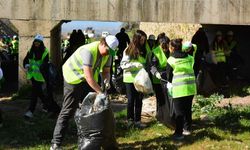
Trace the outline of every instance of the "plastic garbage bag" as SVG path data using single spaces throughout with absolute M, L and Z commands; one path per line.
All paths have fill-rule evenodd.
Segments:
M 153 89 L 152 84 L 150 78 L 148 74 L 144 68 L 142 68 L 135 77 L 134 82 L 135 89 L 139 92 L 141 92 L 145 94 L 149 94 L 153 93 Z
M 78 149 L 81 150 L 98 150 L 102 148 L 105 149 L 118 149 L 117 143 L 115 137 L 115 122 L 114 117 L 109 101 L 104 94 L 99 94 L 92 92 L 90 92 L 84 99 L 79 109 L 78 108 L 75 114 L 75 121 L 77 126 L 78 134 Z
M 175 119 L 174 119 L 175 117 L 173 101 L 171 95 L 169 95 L 168 87 L 168 85 L 169 87 L 168 82 L 162 81 L 161 84 L 162 87 L 164 92 L 164 99 L 165 101 L 164 105 L 159 106 L 158 110 L 157 111 L 157 120 L 167 126 L 173 129 L 175 128 Z

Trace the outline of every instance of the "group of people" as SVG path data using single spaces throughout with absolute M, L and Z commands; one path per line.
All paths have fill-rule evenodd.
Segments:
M 13 35 L 12 39 L 10 36 L 8 36 L 0 37 L 0 50 L 1 52 L 5 52 L 9 54 L 10 55 L 10 59 L 13 60 L 17 61 L 18 59 L 18 53 L 19 41 L 17 35 Z
M 123 79 L 126 89 L 126 95 L 128 100 L 127 105 L 127 123 L 129 127 L 132 126 L 142 129 L 147 126 L 141 122 L 142 100 L 144 95 L 136 90 L 133 82 L 140 69 L 144 68 L 150 75 L 157 101 L 157 111 L 156 118 L 161 121 L 162 117 L 158 110 L 164 104 L 166 99 L 172 99 L 173 103 L 174 111 L 175 131 L 172 137 L 176 140 L 184 139 L 184 135 L 191 135 L 192 113 L 191 109 L 193 97 L 197 93 L 196 82 L 196 76 L 200 66 L 196 63 L 200 61 L 203 54 L 200 49 L 207 50 L 202 48 L 203 44 L 199 45 L 200 41 L 195 44 L 195 40 L 192 42 L 185 42 L 181 39 L 169 39 L 164 32 L 159 34 L 156 39 L 154 35 L 148 35 L 142 30 L 137 30 L 130 41 L 129 37 L 126 35 L 124 27 L 117 36 L 109 35 L 89 44 L 85 44 L 84 34 L 78 44 L 73 44 L 73 35 L 71 35 L 70 46 L 74 49 L 65 61 L 62 68 L 64 82 L 63 99 L 62 108 L 59 107 L 53 98 L 53 90 L 48 83 L 48 75 L 49 51 L 45 46 L 43 42 L 43 35 L 36 35 L 31 47 L 28 51 L 26 57 L 24 58 L 23 65 L 27 73 L 27 78 L 31 80 L 32 86 L 32 96 L 28 110 L 24 115 L 27 118 L 32 118 L 39 97 L 42 101 L 44 110 L 58 114 L 57 120 L 53 135 L 52 141 L 51 150 L 60 149 L 68 124 L 69 120 L 74 114 L 80 103 L 88 93 L 94 91 L 100 96 L 105 97 L 106 95 L 99 83 L 103 83 L 106 88 L 110 87 L 110 75 L 113 58 L 118 53 L 119 65 L 123 70 Z M 231 41 L 230 46 L 230 52 L 226 53 L 223 49 L 223 42 L 219 42 L 221 34 L 218 31 L 213 47 L 218 64 L 225 61 L 234 51 L 235 43 Z M 162 81 L 167 82 L 167 89 L 162 86 Z M 46 95 L 42 87 L 45 82 L 46 86 Z M 118 52 L 114 51 L 118 48 Z M 101 78 L 102 82 L 99 81 Z

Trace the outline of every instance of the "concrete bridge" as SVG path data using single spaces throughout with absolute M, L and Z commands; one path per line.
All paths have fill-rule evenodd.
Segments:
M 0 0 L 0 19 L 2 18 L 9 19 L 19 31 L 20 43 L 19 52 L 19 83 L 22 84 L 26 81 L 24 78 L 24 72 L 21 64 L 22 64 L 23 59 L 31 45 L 33 40 L 33 36 L 37 33 L 42 33 L 45 37 L 45 44 L 52 50 L 50 51 L 52 62 L 59 66 L 61 62 L 60 43 L 61 25 L 64 21 L 73 20 L 109 21 L 120 21 L 155 22 L 178 23 L 193 23 L 213 25 L 223 24 L 232 25 L 250 25 L 250 0 Z

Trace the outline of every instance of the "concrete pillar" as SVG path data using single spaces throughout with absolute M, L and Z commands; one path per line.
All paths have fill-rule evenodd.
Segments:
M 38 20 L 10 20 L 13 24 L 18 30 L 19 38 L 19 61 L 18 70 L 19 68 L 18 75 L 18 82 L 19 82 L 18 86 L 19 90 L 23 85 L 30 83 L 29 82 L 26 78 L 26 74 L 24 69 L 23 66 L 23 62 L 25 55 L 26 57 L 27 52 L 31 47 L 34 37 L 37 33 L 42 34 L 44 37 L 44 43 L 46 47 L 50 49 L 50 40 L 51 34 L 50 32 L 53 27 L 58 24 L 59 21 Z
M 61 42 L 61 26 L 63 22 L 62 20 L 61 22 L 60 22 L 56 25 L 54 27 L 51 31 L 50 46 L 50 58 L 53 64 L 59 69 L 60 69 L 62 63 L 62 59 Z

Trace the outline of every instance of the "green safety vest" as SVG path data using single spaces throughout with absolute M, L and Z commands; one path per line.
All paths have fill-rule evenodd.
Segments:
M 137 74 L 140 70 L 140 68 L 139 68 L 133 67 L 135 68 L 127 69 L 129 70 L 125 69 L 123 71 L 123 82 L 126 83 L 133 83 L 134 81 L 134 79 Z M 144 57 L 140 56 L 139 57 L 137 60 L 134 59 L 129 62 L 138 62 L 144 65 L 146 64 L 146 59 Z
M 237 42 L 235 41 L 233 41 L 230 43 L 227 42 L 227 45 L 230 53 L 231 53 L 233 48 L 237 45 Z
M 226 62 L 226 57 L 224 51 L 224 49 L 220 47 L 215 43 L 215 57 L 217 62 Z
M 65 81 L 70 84 L 78 84 L 86 81 L 86 77 L 84 73 L 83 66 L 84 66 L 82 58 L 84 58 L 84 56 L 82 56 L 82 51 L 86 51 L 84 50 L 90 51 L 93 57 L 93 61 L 94 63 L 92 66 L 92 68 L 94 76 L 94 79 L 97 83 L 99 74 L 100 73 L 107 62 L 109 58 L 109 55 L 105 56 L 102 57 L 97 60 L 97 58 L 99 51 L 98 47 L 100 43 L 101 42 L 97 41 L 83 46 L 82 46 L 75 51 L 65 63 L 62 68 Z M 99 65 L 101 62 L 101 66 Z M 102 61 L 99 63 L 97 62 Z
M 175 58 L 171 56 L 169 57 L 167 61 L 173 69 L 173 70 L 172 89 L 169 90 L 173 92 L 171 94 L 173 98 L 177 98 L 182 97 L 194 95 L 197 93 L 195 78 L 193 67 L 194 63 L 194 59 L 192 56 L 188 55 L 187 57 L 183 58 Z
M 14 40 L 10 43 L 12 43 L 12 54 L 17 54 L 18 52 L 18 46 L 19 44 L 17 40 Z
M 153 51 L 152 51 L 154 55 L 155 55 L 158 60 L 159 64 L 158 63 L 157 69 L 161 71 L 166 68 L 167 62 L 167 57 L 165 56 L 165 52 L 164 54 L 162 47 L 161 49 L 161 46 L 156 47 Z M 153 78 L 153 82 L 154 84 L 158 84 L 160 83 L 160 79 L 159 79 L 154 76 L 151 78 Z
M 35 57 L 33 53 L 33 58 L 29 59 L 29 64 L 30 66 L 27 73 L 27 79 L 29 79 L 33 78 L 37 81 L 44 82 L 45 80 L 41 72 L 40 71 L 40 67 L 42 64 L 44 59 L 48 54 L 49 52 L 50 51 L 46 48 L 42 55 L 42 58 L 40 60 L 36 60 L 34 59 Z

